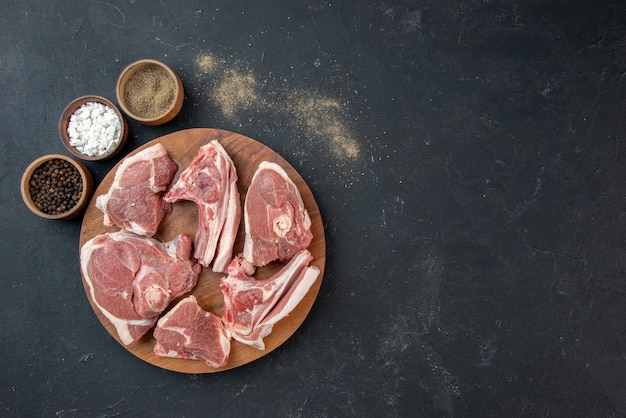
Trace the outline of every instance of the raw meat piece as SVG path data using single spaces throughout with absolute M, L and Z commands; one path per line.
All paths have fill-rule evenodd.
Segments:
M 206 268 L 213 261 L 213 272 L 225 272 L 229 262 L 231 261 L 233 248 L 241 217 L 241 206 L 240 197 L 236 182 L 238 178 L 234 164 L 230 157 L 218 141 L 214 140 L 200 148 L 197 154 L 188 166 L 180 175 L 177 181 L 164 196 L 166 202 L 175 202 L 182 199 L 192 201 L 196 204 L 198 211 L 198 226 L 195 237 L 195 246 L 194 257 Z
M 175 162 L 171 160 L 165 148 L 160 144 L 156 144 L 130 157 L 125 158 L 117 170 L 112 184 L 107 193 L 97 197 L 95 206 L 104 213 L 104 224 L 108 226 L 114 225 L 136 234 L 150 237 L 155 235 L 161 221 L 165 214 L 171 212 L 171 204 L 164 201 L 162 197 L 163 193 L 173 178 L 178 168 Z
M 155 239 L 136 235 L 125 231 L 98 235 L 81 246 L 80 259 L 82 273 L 89 288 L 92 301 L 116 328 L 120 340 L 127 345 L 139 339 L 156 323 L 159 314 L 163 312 L 173 299 L 191 290 L 197 283 L 201 268 L 191 257 L 191 239 L 182 233 L 171 241 L 163 243 Z
M 246 259 L 255 266 L 263 266 L 277 259 L 283 262 L 287 262 L 299 251 L 308 247 L 312 239 L 311 226 L 311 220 L 296 186 L 279 164 L 264 161 L 259 166 L 253 177 L 246 196 L 244 210 L 245 237 L 243 254 Z
M 202 360 L 210 367 L 217 368 L 227 365 L 230 351 L 230 334 L 224 327 L 219 317 L 202 309 L 194 296 L 190 295 L 176 304 L 177 305 L 158 321 L 153 335 L 156 340 L 154 348 L 154 353 L 159 356 Z
M 255 268 L 240 255 L 233 259 L 228 268 L 228 276 L 221 279 L 221 286 L 224 297 L 224 312 L 222 320 L 234 339 L 261 350 L 265 349 L 263 338 L 270 334 L 274 325 L 289 314 L 301 301 L 315 281 L 321 271 L 315 266 L 308 266 L 313 258 L 309 251 L 305 249 L 296 254 L 284 268 L 272 277 L 262 280 L 256 280 L 250 277 Z

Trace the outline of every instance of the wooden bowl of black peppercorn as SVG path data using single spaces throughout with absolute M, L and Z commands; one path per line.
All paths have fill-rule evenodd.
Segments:
M 59 154 L 49 154 L 36 159 L 24 171 L 21 182 L 21 192 L 24 203 L 35 214 L 45 219 L 66 220 L 75 218 L 86 208 L 94 189 L 93 178 L 87 167 L 75 159 Z

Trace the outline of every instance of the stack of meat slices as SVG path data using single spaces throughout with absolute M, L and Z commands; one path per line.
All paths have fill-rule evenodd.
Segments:
M 99 235 L 84 243 L 80 252 L 81 269 L 94 303 L 102 313 L 114 326 L 121 341 L 127 345 L 139 339 L 150 330 L 173 299 L 188 292 L 196 286 L 201 268 L 191 256 L 192 245 L 189 236 L 180 235 L 172 241 L 164 243 L 153 238 L 163 217 L 171 211 L 171 205 L 163 200 L 162 195 L 172 180 L 178 168 L 162 145 L 156 144 L 126 159 L 120 164 L 108 193 L 96 197 L 96 207 L 104 213 L 104 225 L 117 226 L 121 231 Z
M 228 362 L 231 338 L 260 350 L 265 350 L 263 338 L 270 334 L 274 325 L 288 314 L 299 304 L 319 275 L 319 268 L 309 265 L 313 258 L 307 248 L 312 240 L 311 221 L 295 184 L 278 164 L 263 161 L 258 167 L 247 191 L 243 213 L 245 233 L 244 252 L 233 257 L 233 248 L 242 216 L 241 200 L 237 186 L 238 177 L 233 161 L 219 142 L 215 139 L 200 148 L 196 156 L 180 174 L 176 182 L 170 186 L 178 167 L 161 144 L 149 147 L 122 162 L 107 193 L 97 197 L 96 206 L 103 212 L 105 225 L 117 226 L 121 231 L 95 236 L 81 247 L 81 268 L 93 302 L 114 326 L 122 343 L 127 345 L 139 340 L 156 324 L 153 334 L 156 341 L 154 353 L 160 356 L 203 360 L 209 367 L 222 368 Z M 182 234 L 169 242 L 161 242 L 154 238 L 163 217 L 171 212 L 172 204 L 180 200 L 195 202 L 198 213 L 198 224 L 192 249 L 191 237 Z M 211 266 L 213 271 L 226 273 L 219 283 L 225 300 L 222 318 L 202 309 L 195 297 L 190 295 L 177 302 L 165 315 L 161 316 L 174 300 L 187 294 L 196 286 L 202 268 Z M 254 280 L 255 269 L 277 260 L 285 265 L 275 274 L 264 280 Z

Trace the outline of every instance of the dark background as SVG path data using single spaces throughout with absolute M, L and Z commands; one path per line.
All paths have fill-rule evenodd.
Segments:
M 0 277 L 0 415 L 75 417 L 108 416 L 446 416 L 617 417 L 626 416 L 626 308 L 625 289 L 626 175 L 626 4 L 622 1 L 397 1 L 39 1 L 5 1 L 0 14 L 0 154 L 1 272 Z M 161 135 L 190 127 L 216 127 L 241 133 L 274 148 L 302 174 L 314 193 L 323 216 L 327 243 L 326 273 L 315 306 L 297 333 L 276 351 L 248 365 L 219 374 L 187 375 L 161 370 L 132 356 L 107 333 L 88 304 L 81 282 L 78 260 L 80 221 L 46 221 L 31 214 L 19 198 L 21 171 L 34 159 L 48 153 L 66 153 L 56 129 L 63 107 L 77 96 L 97 93 L 114 101 L 117 76 L 127 64 L 142 57 L 163 60 L 179 74 L 187 92 L 182 112 L 169 124 L 150 128 L 131 122 L 127 152 Z M 87 165 L 98 182 L 121 157 Z

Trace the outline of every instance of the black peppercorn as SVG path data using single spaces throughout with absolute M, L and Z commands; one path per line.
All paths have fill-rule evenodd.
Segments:
M 77 204 L 82 192 L 83 185 L 81 177 L 76 167 L 66 161 L 59 159 L 53 159 L 43 163 L 33 171 L 29 185 L 29 191 L 34 204 L 42 211 L 47 214 L 54 215 L 60 214 L 69 210 Z

